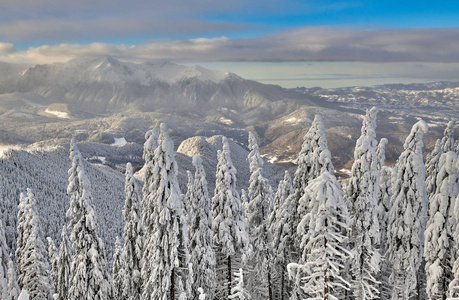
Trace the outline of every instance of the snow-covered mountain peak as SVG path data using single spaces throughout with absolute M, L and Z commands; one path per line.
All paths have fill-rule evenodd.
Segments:
M 156 81 L 172 84 L 181 80 L 194 79 L 205 82 L 206 81 L 217 83 L 223 80 L 228 76 L 229 72 L 214 71 L 206 69 L 200 66 L 185 66 L 166 61 L 148 61 L 140 64 L 128 62 L 123 62 L 109 56 L 104 56 L 100 57 L 91 57 L 77 58 L 65 63 L 57 63 L 49 65 L 39 65 L 30 68 L 21 75 L 24 77 L 40 77 L 40 81 L 44 80 L 54 84 L 66 84 L 78 82 L 98 82 L 115 84 L 134 83 L 147 86 Z

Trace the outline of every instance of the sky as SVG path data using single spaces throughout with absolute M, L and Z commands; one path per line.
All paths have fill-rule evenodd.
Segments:
M 329 0 L 302 1 L 298 0 L 234 0 L 230 1 L 210 0 L 171 0 L 167 1 L 149 0 L 78 0 L 0 0 L 0 61 L 9 63 L 38 64 L 68 61 L 74 57 L 110 55 L 121 60 L 138 62 L 149 60 L 168 60 L 189 65 L 198 64 L 211 69 L 230 71 L 246 78 L 288 87 L 305 86 L 333 87 L 392 83 L 429 82 L 442 80 L 459 81 L 459 6 L 455 0 L 432 1 L 388 0 L 333 1 Z

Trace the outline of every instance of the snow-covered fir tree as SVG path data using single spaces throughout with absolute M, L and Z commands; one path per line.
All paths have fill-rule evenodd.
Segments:
M 143 253 L 144 239 L 144 235 L 143 226 L 141 221 L 140 200 L 138 190 L 133 173 L 132 165 L 129 162 L 126 166 L 125 185 L 125 200 L 123 212 L 123 215 L 125 223 L 123 234 L 124 244 L 122 254 L 122 260 L 124 263 L 124 278 L 122 288 L 123 293 L 121 298 L 128 300 L 134 300 L 139 299 L 142 292 L 141 261 Z
M 441 142 L 439 138 L 436 142 L 435 146 L 431 153 L 427 155 L 425 166 L 426 168 L 426 191 L 429 202 L 432 197 L 436 191 L 436 182 L 437 176 L 439 169 L 439 162 L 441 154 L 443 153 L 441 149 Z
M 18 300 L 20 294 L 20 290 L 18 285 L 17 282 L 17 275 L 14 263 L 11 259 L 8 264 L 8 296 L 9 296 L 11 300 Z
M 56 247 L 54 242 L 51 237 L 47 237 L 48 245 L 48 256 L 51 268 L 50 271 L 52 282 L 54 287 L 58 286 L 57 285 L 58 264 L 58 251 Z
M 378 250 L 378 246 L 380 242 L 379 222 L 376 208 L 378 199 L 379 187 L 379 174 L 377 166 L 378 160 L 376 153 L 377 142 L 375 138 L 376 136 L 376 124 L 377 108 L 373 108 L 367 111 L 363 121 L 361 135 L 357 141 L 354 154 L 354 160 L 347 188 L 347 204 L 349 205 L 351 230 L 350 238 L 352 258 L 351 261 L 352 285 L 353 294 L 355 298 L 360 300 L 371 299 L 377 299 L 379 294 L 378 283 L 376 277 L 380 270 L 380 266 L 381 256 Z
M 299 245 L 301 238 L 297 236 L 297 227 L 304 213 L 298 211 L 300 199 L 303 195 L 309 181 L 316 178 L 321 174 L 326 171 L 333 174 L 334 170 L 331 160 L 331 155 L 328 149 L 323 119 L 320 115 L 316 115 L 312 124 L 304 138 L 297 160 L 297 169 L 295 172 L 293 182 L 294 192 L 288 197 L 291 204 L 291 216 L 289 221 L 292 232 L 291 238 L 289 242 L 289 247 L 294 258 L 298 257 Z
M 385 138 L 382 138 L 379 142 L 376 150 L 377 162 L 377 168 L 380 172 L 385 163 L 386 155 L 386 146 L 388 142 L 389 141 Z
M 286 169 L 283 180 L 280 181 L 278 188 L 274 197 L 274 207 L 270 215 L 269 222 L 269 228 L 272 239 L 272 245 L 273 258 L 272 262 L 274 271 L 273 282 L 273 295 L 275 299 L 286 300 L 289 296 L 289 285 L 286 265 L 290 262 L 289 251 L 287 241 L 291 234 L 289 225 L 288 227 L 291 207 L 288 197 L 293 191 L 293 187 L 291 178 L 289 173 Z
M 308 212 L 303 218 L 298 227 L 298 233 L 303 236 L 301 244 L 301 255 L 303 263 L 296 267 L 302 270 L 303 277 L 301 278 L 302 288 L 308 299 L 343 299 L 346 290 L 350 289 L 350 283 L 346 280 L 345 271 L 346 262 L 350 256 L 347 233 L 349 229 L 349 213 L 343 199 L 343 194 L 334 175 L 326 172 L 310 182 L 301 201 L 308 201 Z
M 457 157 L 455 152 L 451 151 L 441 155 L 439 165 L 439 171 L 437 177 L 436 191 L 431 199 L 429 208 L 430 212 L 425 233 L 425 241 L 424 254 L 426 262 L 425 266 L 427 281 L 427 285 L 426 289 L 429 299 L 445 299 L 447 295 L 449 285 L 453 277 L 452 271 L 455 259 L 454 242 L 453 236 L 456 226 L 456 221 L 454 211 L 455 200 L 459 193 L 458 180 L 458 170 L 456 169 Z
M 272 189 L 268 181 L 262 174 L 263 168 L 263 161 L 260 155 L 257 142 L 253 133 L 249 132 L 249 148 L 251 151 L 248 156 L 249 163 L 251 174 L 249 181 L 248 195 L 249 201 L 247 205 L 246 215 L 248 223 L 250 242 L 252 246 L 252 254 L 250 260 L 250 274 L 247 286 L 251 294 L 253 299 L 273 299 L 272 282 L 272 253 L 271 238 L 268 221 L 272 204 Z
M 149 251 L 145 251 L 145 245 L 148 233 L 152 233 L 154 229 L 154 210 L 156 206 L 155 201 L 154 194 L 156 191 L 156 185 L 154 176 L 155 168 L 154 154 L 155 150 L 158 146 L 158 132 L 154 130 L 151 130 L 146 133 L 144 147 L 143 156 L 145 163 L 143 168 L 144 172 L 144 179 L 142 205 L 142 224 L 144 232 L 144 245 L 142 250 L 141 269 L 141 275 L 140 282 L 142 285 L 142 291 L 144 283 L 143 280 L 150 277 L 152 269 L 147 266 L 147 262 L 153 259 L 154 253 Z
M 143 199 L 142 200 L 142 223 L 145 231 L 150 231 L 154 228 L 152 228 L 154 220 L 152 220 L 154 205 L 154 201 L 153 194 L 156 190 L 153 173 L 155 168 L 154 167 L 154 152 L 158 145 L 158 133 L 154 130 L 150 130 L 145 134 L 146 141 L 144 147 L 143 157 L 145 161 L 144 168 L 143 166 L 144 172 Z
M 243 271 L 241 267 L 238 272 L 234 272 L 236 284 L 235 285 L 231 290 L 231 295 L 228 296 L 228 299 L 245 300 L 253 299 L 252 298 L 250 294 L 247 290 L 244 285 L 244 280 Z
M 205 171 L 202 163 L 202 159 L 198 156 L 193 156 L 192 162 L 195 167 L 194 181 L 190 208 L 191 208 L 190 215 L 191 216 L 189 230 L 189 249 L 193 270 L 192 299 L 197 299 L 199 295 L 198 291 L 199 287 L 206 291 L 207 299 L 213 299 L 216 282 L 216 260 L 213 245 L 212 222 L 212 204 L 209 196 Z
M 0 298 L 7 300 L 12 300 L 9 295 L 8 276 L 9 262 L 10 264 L 11 259 L 8 253 L 9 251 L 6 241 L 4 225 L 3 226 L 2 214 L 0 214 Z
M 144 204 L 149 203 L 151 207 L 144 207 L 144 212 L 151 215 L 144 216 L 145 224 L 145 243 L 141 274 L 143 282 L 142 299 L 162 300 L 181 298 L 189 291 L 177 291 L 179 286 L 188 287 L 182 281 L 188 279 L 189 257 L 187 247 L 188 241 L 185 217 L 183 213 L 184 208 L 177 178 L 178 168 L 175 160 L 173 143 L 169 136 L 167 124 L 161 124 L 157 147 L 154 153 L 153 164 L 153 169 L 148 171 L 152 173 L 151 184 L 144 199 Z
M 123 249 L 122 244 L 119 238 L 117 236 L 115 244 L 115 251 L 113 257 L 112 272 L 113 282 L 112 280 L 113 299 L 124 299 L 124 291 L 123 284 L 125 276 L 125 264 L 122 257 Z
M 193 189 L 194 183 L 193 175 L 191 171 L 187 170 L 187 180 L 188 178 L 187 185 L 187 190 L 183 200 L 186 214 L 187 222 L 187 226 L 190 226 L 192 217 L 193 219 L 193 210 L 191 206 L 192 206 L 193 193 L 194 187 Z
M 391 199 L 391 204 L 388 227 L 388 243 L 387 258 L 392 266 L 392 272 L 390 278 L 390 283 L 393 287 L 393 293 L 392 300 L 400 299 L 407 300 L 411 297 L 420 294 L 422 288 L 418 282 L 420 279 L 420 268 L 422 263 L 422 259 L 427 200 L 425 182 L 425 168 L 422 155 L 423 136 L 428 130 L 427 124 L 422 120 L 414 125 L 404 144 L 404 150 L 400 156 L 397 166 L 397 176 L 394 184 L 393 195 Z
M 212 213 L 213 219 L 212 224 L 214 244 L 216 248 L 217 268 L 220 272 L 217 276 L 217 284 L 220 288 L 217 295 L 220 299 L 224 299 L 231 295 L 232 275 L 233 269 L 240 259 L 245 261 L 250 250 L 250 243 L 247 231 L 247 226 L 240 197 L 236 187 L 236 170 L 231 160 L 229 144 L 227 138 L 223 136 L 222 140 L 223 146 L 223 150 L 218 152 L 218 161 L 216 175 L 216 182 L 214 196 L 212 200 Z
M 380 240 L 380 246 L 379 251 L 382 257 L 382 260 L 380 266 L 380 272 L 377 277 L 379 284 L 380 300 L 389 300 L 391 297 L 391 287 L 389 283 L 390 269 L 390 265 L 385 257 L 387 237 L 387 227 L 390 205 L 390 199 L 392 195 L 392 182 L 395 176 L 395 172 L 393 168 L 384 165 L 385 163 L 385 147 L 389 141 L 385 138 L 382 138 L 379 143 L 376 152 L 378 163 L 377 168 L 380 173 L 380 178 L 378 199 L 377 206 L 377 214 L 379 222 Z
M 455 243 L 454 249 L 456 252 L 456 259 L 453 266 L 453 272 L 454 276 L 452 281 L 450 282 L 448 290 L 448 300 L 459 300 L 459 226 L 456 226 L 453 236 Z M 454 209 L 454 215 L 456 220 L 459 220 L 459 195 L 455 198 Z M 456 170 L 459 170 L 459 158 L 456 166 Z
M 71 271 L 70 269 L 73 255 L 72 254 L 71 244 L 67 232 L 67 228 L 65 225 L 62 229 L 61 238 L 61 243 L 59 249 L 59 254 L 57 264 L 58 268 L 57 277 L 57 283 L 55 287 L 55 291 L 58 296 L 58 300 L 68 300 L 68 293 L 70 281 Z
M 31 298 L 36 299 L 48 299 L 53 293 L 52 285 L 48 261 L 48 257 L 45 245 L 43 241 L 41 225 L 36 206 L 36 199 L 31 189 L 27 189 L 27 195 L 21 194 L 18 216 L 21 216 L 18 226 L 18 247 L 16 251 L 18 278 L 18 284 L 21 289 L 27 290 Z
M 71 266 L 71 275 L 69 285 L 68 298 L 74 300 L 92 299 L 96 300 L 109 299 L 112 297 L 111 281 L 107 266 L 103 241 L 99 238 L 98 227 L 93 205 L 90 182 L 85 172 L 84 161 L 77 147 L 75 140 L 72 140 L 70 147 L 70 158 L 72 162 L 72 166 L 68 172 L 69 175 L 67 193 L 71 195 L 70 202 L 70 206 L 67 212 L 67 216 L 70 220 L 69 227 L 71 231 L 70 238 L 74 250 L 74 254 Z
M 390 206 L 390 202 L 393 192 L 392 190 L 393 186 L 393 182 L 396 176 L 394 168 L 386 166 L 382 166 L 380 173 L 380 179 L 377 212 L 379 222 L 380 236 L 380 253 L 383 258 L 381 262 L 380 274 L 378 276 L 380 296 L 380 300 L 387 300 L 391 299 L 392 289 L 389 281 L 389 277 L 391 272 L 391 268 L 386 256 L 387 246 L 387 235 Z
M 441 141 L 441 149 L 443 153 L 445 153 L 451 151 L 455 151 L 454 131 L 454 121 L 449 121 L 444 131 L 444 135 Z

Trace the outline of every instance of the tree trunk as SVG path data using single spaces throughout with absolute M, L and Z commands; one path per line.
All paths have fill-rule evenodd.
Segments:
M 231 294 L 231 290 L 232 276 L 231 258 L 231 256 L 228 256 L 228 272 L 227 276 L 228 290 L 228 299 Z

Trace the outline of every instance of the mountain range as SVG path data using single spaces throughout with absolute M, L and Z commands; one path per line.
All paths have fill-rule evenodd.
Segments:
M 337 169 L 348 168 L 353 158 L 353 147 L 360 134 L 361 118 L 366 109 L 376 105 L 380 109 L 377 132 L 379 138 L 385 137 L 389 139 L 388 152 L 388 163 L 394 163 L 400 152 L 402 144 L 412 125 L 421 117 L 430 124 L 430 133 L 426 135 L 425 144 L 429 150 L 441 135 L 444 127 L 449 120 L 457 120 L 459 113 L 459 83 L 442 83 L 342 88 L 338 89 L 304 88 L 289 89 L 245 79 L 233 73 L 208 70 L 199 66 L 184 66 L 165 61 L 149 61 L 141 63 L 124 62 L 108 56 L 75 59 L 68 62 L 26 67 L 0 63 L 0 144 L 28 144 L 45 141 L 52 144 L 54 139 L 74 137 L 80 140 L 105 144 L 113 144 L 115 138 L 124 138 L 128 141 L 141 145 L 146 131 L 157 126 L 161 122 L 167 122 L 176 145 L 193 136 L 205 136 L 226 135 L 244 147 L 247 147 L 247 131 L 252 131 L 257 137 L 264 157 L 274 163 L 291 165 L 315 114 L 323 115 L 326 127 L 329 146 Z

